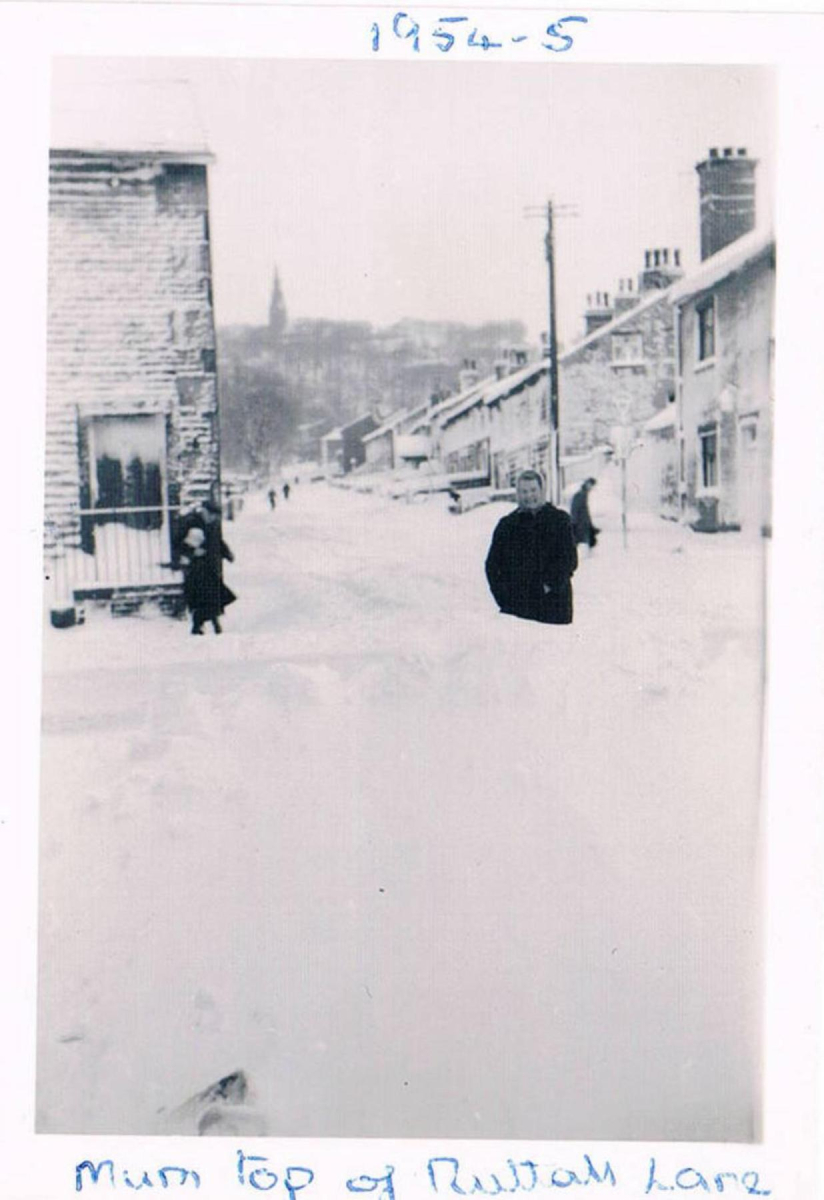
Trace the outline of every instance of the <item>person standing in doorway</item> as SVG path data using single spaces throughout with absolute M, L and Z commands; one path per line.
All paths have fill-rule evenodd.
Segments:
M 545 482 L 539 471 L 530 469 L 520 472 L 516 482 L 517 509 L 500 520 L 495 528 L 485 564 L 485 570 L 491 592 L 502 613 L 549 624 L 571 624 L 573 617 L 572 577 L 577 567 L 577 553 L 570 517 L 546 500 Z

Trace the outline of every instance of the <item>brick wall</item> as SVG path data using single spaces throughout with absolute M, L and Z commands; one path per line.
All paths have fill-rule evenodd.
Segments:
M 45 502 L 47 552 L 60 540 L 70 546 L 79 546 L 81 494 L 84 466 L 82 450 L 84 424 L 96 416 L 152 413 L 164 416 L 167 445 L 166 478 L 170 500 L 185 507 L 206 496 L 219 478 L 219 441 L 206 168 L 203 163 L 161 160 L 148 154 L 108 155 L 52 151 L 50 158 L 48 343 Z

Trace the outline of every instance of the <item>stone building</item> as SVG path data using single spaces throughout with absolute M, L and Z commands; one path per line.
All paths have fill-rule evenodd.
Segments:
M 380 471 L 394 470 L 407 466 L 419 466 L 429 459 L 431 451 L 431 410 L 436 397 L 431 401 L 408 409 L 401 410 L 391 415 L 374 430 L 362 437 L 366 466 L 369 470 Z
M 770 472 L 772 452 L 773 364 L 774 355 L 773 316 L 775 281 L 775 241 L 770 231 L 753 230 L 711 256 L 675 289 L 673 298 L 679 326 L 678 412 L 680 443 L 680 481 L 683 507 L 689 520 L 700 530 L 738 529 L 765 534 L 770 526 Z
M 614 450 L 628 461 L 634 502 L 648 511 L 677 518 L 687 508 L 700 529 L 742 525 L 759 528 L 768 524 L 768 472 L 771 442 L 773 239 L 755 232 L 755 163 L 743 149 L 727 149 L 698 164 L 701 246 L 707 260 L 686 278 L 678 249 L 647 250 L 637 280 L 620 280 L 617 292 L 588 297 L 583 340 L 558 357 L 562 489 L 574 479 L 576 462 L 589 474 L 600 450 Z M 451 477 L 504 488 L 524 466 L 546 467 L 548 455 L 547 362 L 523 366 L 503 363 L 495 376 L 474 383 L 442 407 L 433 434 L 433 451 Z
M 378 427 L 378 422 L 371 413 L 364 413 L 342 426 L 340 430 L 341 454 L 341 465 L 343 473 L 347 474 L 363 465 L 366 460 L 366 452 L 363 441 L 364 437 Z
M 520 469 L 529 466 L 546 469 L 548 437 L 547 360 L 524 363 L 525 354 L 499 359 L 494 375 L 472 384 L 464 391 L 440 404 L 433 421 L 433 456 L 438 458 L 445 472 L 457 483 L 488 485 L 496 488 L 509 486 Z
M 565 454 L 579 454 L 611 442 L 616 427 L 629 428 L 633 436 L 639 435 L 645 423 L 673 399 L 675 388 L 675 354 L 673 313 L 670 301 L 670 287 L 683 276 L 679 250 L 657 249 L 645 251 L 644 266 L 637 276 L 637 289 L 630 278 L 620 281 L 617 294 L 598 293 L 585 312 L 585 335 L 581 341 L 559 356 L 561 451 Z
M 75 133 L 62 137 L 56 128 L 49 163 L 49 249 L 45 499 L 45 551 L 54 607 L 88 599 L 110 603 L 114 612 L 130 612 L 148 598 L 173 611 L 180 607 L 181 575 L 175 568 L 176 525 L 180 511 L 219 493 L 220 464 L 207 176 L 210 154 L 197 138 L 188 144 L 113 132 L 101 138 L 93 133 L 101 105 L 108 106 L 113 91 L 105 88 L 84 107 L 72 111 Z
M 697 165 L 702 264 L 673 289 L 677 350 L 676 464 L 681 512 L 698 530 L 741 529 L 758 534 L 769 530 L 773 395 L 775 243 L 771 230 L 756 226 L 755 160 L 742 148 L 711 149 L 706 159 Z

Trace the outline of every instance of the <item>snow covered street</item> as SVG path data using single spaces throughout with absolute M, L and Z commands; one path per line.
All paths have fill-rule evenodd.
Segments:
M 156 615 L 121 619 L 91 611 L 84 627 L 44 633 L 38 1133 L 173 1133 L 171 1112 L 191 1095 L 234 1069 L 244 1069 L 271 1135 L 746 1140 L 756 1132 L 760 1061 L 760 760 L 764 544 L 735 534 L 704 536 L 637 515 L 625 552 L 608 480 L 591 504 L 603 538 L 574 578 L 575 620 L 571 627 L 543 626 L 499 615 L 487 591 L 482 565 L 493 526 L 510 506 L 495 503 L 454 517 L 443 496 L 409 504 L 303 482 L 271 514 L 261 493 L 223 531 L 237 558 L 225 578 L 240 600 L 227 611 L 223 637 L 190 638 L 187 624 Z

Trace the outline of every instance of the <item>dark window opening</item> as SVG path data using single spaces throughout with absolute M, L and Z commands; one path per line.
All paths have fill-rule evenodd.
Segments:
M 715 354 L 715 308 L 714 297 L 701 303 L 696 309 L 698 322 L 698 360 L 703 361 L 713 358 Z
M 706 488 L 711 488 L 717 486 L 718 480 L 718 437 L 717 430 L 712 429 L 700 434 L 701 448 L 702 485 Z

